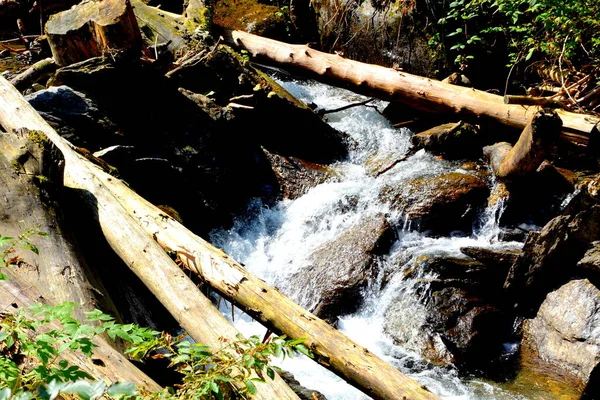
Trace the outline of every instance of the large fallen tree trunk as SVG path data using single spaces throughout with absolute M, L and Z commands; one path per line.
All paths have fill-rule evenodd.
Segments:
M 134 218 L 145 229 L 148 237 L 153 237 L 161 243 L 163 247 L 176 251 L 180 259 L 223 294 L 260 321 L 292 338 L 306 338 L 306 343 L 316 355 L 319 362 L 347 379 L 352 384 L 377 399 L 438 399 L 436 396 L 326 323 L 300 307 L 273 288 L 247 272 L 237 263 L 221 251 L 213 247 L 137 195 L 122 182 L 96 168 L 90 168 L 41 118 L 6 81 L 0 78 L 0 124 L 8 128 L 24 125 L 29 128 L 43 130 L 54 143 L 65 153 L 66 165 L 66 184 L 76 188 L 83 187 L 92 192 L 98 200 L 98 220 L 116 252 L 130 261 L 129 265 L 144 280 L 156 279 L 151 288 L 160 292 L 169 284 L 164 280 L 172 278 L 159 270 L 142 265 L 147 251 L 155 252 L 154 246 L 141 238 L 138 231 L 130 223 Z M 200 325 L 194 328 L 192 314 L 198 305 L 190 305 L 190 299 L 195 292 L 186 292 L 180 285 L 171 285 L 171 296 L 180 296 L 179 303 L 174 304 L 174 316 L 198 336 L 198 330 L 210 330 L 204 323 L 213 323 L 205 317 L 204 321 L 194 321 Z M 138 260 L 132 260 L 125 254 L 131 246 L 143 246 L 137 250 Z M 114 225 L 127 225 L 127 231 L 120 231 L 120 237 L 110 232 Z M 183 280 L 184 275 L 173 270 L 174 278 Z M 165 258 L 156 253 L 157 260 Z
M 146 285 L 193 339 L 213 348 L 219 348 L 222 342 L 220 338 L 235 341 L 239 333 L 200 291 L 197 287 L 162 249 L 138 224 L 121 205 L 98 177 L 103 175 L 108 181 L 113 178 L 75 152 L 70 144 L 61 138 L 4 78 L 0 78 L 0 124 L 4 129 L 13 131 L 22 129 L 44 135 L 63 153 L 65 161 L 65 186 L 77 191 L 89 205 L 107 240 L 111 247 L 126 263 L 129 267 Z M 258 392 L 255 398 L 275 400 L 298 400 L 297 396 L 277 374 L 274 379 L 266 378 L 270 385 L 257 385 Z
M 411 107 L 428 112 L 442 112 L 454 113 L 467 117 L 487 118 L 511 127 L 523 129 L 540 107 L 506 104 L 503 97 L 475 89 L 448 84 L 432 79 L 417 76 L 393 69 L 346 59 L 341 56 L 320 52 L 305 45 L 293 45 L 239 31 L 224 30 L 223 35 L 228 43 L 239 49 L 247 50 L 253 57 L 287 68 L 295 68 L 310 72 L 315 78 L 334 85 L 347 87 L 357 92 L 387 100 L 406 104 Z M 563 138 L 575 144 L 587 145 L 590 135 L 598 132 L 599 117 L 556 110 L 563 122 Z

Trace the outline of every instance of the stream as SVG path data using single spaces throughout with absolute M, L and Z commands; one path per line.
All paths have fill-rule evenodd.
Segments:
M 453 171 L 462 171 L 460 162 L 444 161 L 421 150 L 376 179 L 367 173 L 365 163 L 398 159 L 409 150 L 411 132 L 404 128 L 395 128 L 380 113 L 388 103 L 374 100 L 367 106 L 355 107 L 327 115 L 328 122 L 335 128 L 348 134 L 356 143 L 345 161 L 332 165 L 341 180 L 318 185 L 297 200 L 284 200 L 272 207 L 266 207 L 258 200 L 249 205 L 247 214 L 236 221 L 232 229 L 211 232 L 210 240 L 240 262 L 250 271 L 274 286 L 306 308 L 311 308 L 313 299 L 288 287 L 289 277 L 301 267 L 308 254 L 321 244 L 333 238 L 365 217 L 383 213 L 396 229 L 399 238 L 379 266 L 380 274 L 368 286 L 364 294 L 365 299 L 357 313 L 340 317 L 337 327 L 351 338 L 424 385 L 444 399 L 548 399 L 538 390 L 520 390 L 486 380 L 461 376 L 452 368 L 433 367 L 416 354 L 395 345 L 383 330 L 384 312 L 391 301 L 406 298 L 406 321 L 418 321 L 423 318 L 410 295 L 413 281 L 396 273 L 384 287 L 381 282 L 387 264 L 395 260 L 409 260 L 422 255 L 446 255 L 461 257 L 460 246 L 474 246 L 501 249 L 519 249 L 523 243 L 498 241 L 498 217 L 502 211 L 501 205 L 483 212 L 471 236 L 429 237 L 414 230 L 401 214 L 393 211 L 377 197 L 381 186 Z M 307 388 L 321 392 L 330 400 L 356 400 L 369 398 L 308 358 L 298 356 L 276 364 L 290 372 Z M 367 99 L 357 94 L 311 81 L 278 81 L 299 100 L 315 104 L 321 109 L 333 109 Z M 264 335 L 266 329 L 236 309 L 234 324 L 245 335 Z M 516 344 L 505 343 L 506 352 L 516 351 Z M 222 305 L 223 313 L 231 319 L 231 310 Z M 353 198 L 353 207 L 339 207 Z M 415 340 L 420 332 L 414 331 Z

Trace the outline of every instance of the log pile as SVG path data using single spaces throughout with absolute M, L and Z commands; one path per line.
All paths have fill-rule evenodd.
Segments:
M 244 269 L 242 265 L 189 230 L 177 220 L 136 193 L 124 182 L 95 165 L 64 139 L 30 106 L 8 81 L 0 76 L 0 167 L 5 171 L 18 167 L 12 174 L 2 174 L 0 194 L 16 207 L 11 211 L 17 219 L 39 194 L 32 183 L 36 176 L 50 176 L 54 189 L 76 193 L 86 212 L 94 218 L 111 248 L 164 306 L 184 330 L 195 340 L 209 346 L 218 346 L 222 339 L 234 340 L 239 333 L 200 290 L 197 283 L 201 281 L 272 330 L 292 338 L 303 338 L 319 363 L 341 376 L 354 386 L 376 399 L 438 399 L 431 392 L 341 333 Z M 600 119 L 594 116 L 573 113 L 565 98 L 574 98 L 574 104 L 595 106 L 596 93 L 588 87 L 593 78 L 566 83 L 550 98 L 507 99 L 477 90 L 410 75 L 400 71 L 348 60 L 339 55 L 321 53 L 306 46 L 291 45 L 236 31 L 224 32 L 225 40 L 255 57 L 290 69 L 300 68 L 323 80 L 383 99 L 403 103 L 428 112 L 457 114 L 465 118 L 490 119 L 510 127 L 524 129 L 516 145 L 498 144 L 486 150 L 495 175 L 504 180 L 517 179 L 535 170 L 545 157 L 547 148 L 559 137 L 584 146 L 596 132 Z M 116 57 L 125 54 L 129 60 L 153 63 L 159 59 L 158 42 L 171 52 L 183 56 L 168 65 L 165 80 L 178 83 L 194 72 L 193 67 L 212 57 L 228 57 L 220 38 L 209 45 L 197 41 L 190 47 L 188 37 L 198 30 L 210 30 L 211 1 L 189 0 L 182 16 L 165 12 L 136 0 L 90 0 L 50 18 L 45 28 L 53 59 L 46 59 L 12 80 L 15 87 L 24 90 L 61 67 L 98 57 Z M 39 260 L 39 282 L 28 288 L 24 274 L 2 284 L 6 290 L 0 297 L 0 306 L 10 306 L 13 296 L 20 296 L 19 306 L 30 304 L 40 295 L 53 303 L 65 300 L 76 301 L 90 309 L 99 304 L 96 293 L 106 302 L 102 307 L 119 316 L 105 290 L 68 242 L 60 241 L 68 235 L 55 228 L 61 223 L 33 213 L 25 224 L 40 225 L 54 235 L 46 260 Z M 225 104 L 217 105 L 213 95 L 177 88 L 204 111 L 210 108 L 212 119 L 243 120 L 233 109 L 241 113 L 254 111 L 260 91 L 267 91 L 266 98 L 276 97 L 289 100 L 290 95 L 260 81 L 251 92 L 229 97 Z M 107 371 L 85 366 L 93 376 L 110 380 L 125 379 L 152 391 L 159 386 L 129 362 L 103 338 L 98 338 L 100 356 Z M 298 399 L 297 395 L 276 375 L 259 388 L 257 399 Z M 23 226 L 7 217 L 0 221 L 0 233 L 16 234 Z M 244 62 L 229 63 L 240 86 L 254 76 L 247 70 L 235 69 Z M 305 107 L 300 115 L 322 120 Z M 539 107 L 556 105 L 568 110 L 550 111 Z M 34 137 L 47 147 L 35 147 Z M 0 2 L 0 15 L 9 2 Z M 68 266 L 57 273 L 55 265 Z

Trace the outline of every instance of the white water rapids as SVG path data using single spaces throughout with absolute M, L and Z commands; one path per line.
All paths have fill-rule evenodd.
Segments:
M 245 218 L 237 220 L 233 228 L 227 231 L 216 231 L 211 234 L 211 241 L 238 261 L 243 262 L 248 270 L 262 278 L 305 307 L 311 306 L 301 293 L 293 293 L 287 285 L 288 278 L 303 264 L 303 260 L 318 246 L 331 239 L 366 216 L 384 213 L 397 230 L 400 238 L 386 259 L 409 259 L 424 254 L 444 254 L 461 257 L 460 247 L 473 246 L 509 249 L 519 248 L 522 244 L 498 242 L 497 214 L 502 210 L 486 210 L 472 236 L 433 238 L 411 231 L 401 216 L 392 212 L 377 196 L 382 185 L 398 183 L 409 179 L 460 170 L 460 163 L 444 161 L 422 151 L 402 162 L 378 178 L 374 178 L 365 172 L 364 162 L 398 159 L 409 150 L 410 132 L 402 128 L 395 128 L 379 113 L 387 103 L 371 102 L 377 108 L 362 106 L 327 115 L 328 121 L 335 128 L 349 134 L 356 143 L 348 159 L 333 166 L 342 179 L 338 182 L 321 184 L 296 200 L 285 200 L 270 209 L 257 202 L 251 204 Z M 477 379 L 460 378 L 454 370 L 431 367 L 418 356 L 396 346 L 383 330 L 383 313 L 391 301 L 397 301 L 398 293 L 410 290 L 410 282 L 397 273 L 382 290 L 377 279 L 370 284 L 365 294 L 365 300 L 358 312 L 340 318 L 338 328 L 348 336 L 430 389 L 444 399 L 521 399 L 532 398 L 508 391 L 498 385 Z M 302 356 L 283 361 L 279 366 L 291 372 L 307 388 L 319 391 L 330 400 L 356 400 L 369 398 L 311 360 Z M 321 109 L 333 109 L 366 99 L 351 92 L 312 82 L 279 82 L 295 96 L 304 102 L 314 103 Z M 264 335 L 265 328 L 236 311 L 235 326 L 245 334 Z M 422 318 L 417 307 L 412 307 L 407 301 L 406 320 Z M 351 208 L 343 206 L 350 198 L 353 203 Z M 224 309 L 228 317 L 232 313 Z

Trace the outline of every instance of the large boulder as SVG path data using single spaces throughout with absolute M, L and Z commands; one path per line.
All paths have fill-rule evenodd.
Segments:
M 531 361 L 526 358 L 532 358 L 574 375 L 586 383 L 600 361 L 600 290 L 587 279 L 572 280 L 555 291 L 548 294 L 534 318 L 525 322 L 523 328 L 523 339 L 522 352 L 526 363 Z
M 384 329 L 398 344 L 421 355 L 433 363 L 445 365 L 452 363 L 463 369 L 485 368 L 499 358 L 503 349 L 502 344 L 508 338 L 510 331 L 510 320 L 498 304 L 502 281 L 493 270 L 476 261 L 461 258 L 421 256 L 415 260 L 413 265 L 403 272 L 407 278 L 413 278 L 411 290 L 400 290 L 395 300 L 385 312 L 386 320 Z
M 396 237 L 395 231 L 382 214 L 364 219 L 341 234 L 334 240 L 322 244 L 310 255 L 306 264 L 288 280 L 287 285 L 292 293 L 301 293 L 296 300 L 316 315 L 333 323 L 337 316 L 353 312 L 358 308 L 362 299 L 362 290 L 376 272 L 376 262 L 379 256 L 386 253 L 394 242 Z
M 411 226 L 418 226 L 419 231 L 428 231 L 432 234 L 439 235 L 447 234 L 453 231 L 471 232 L 478 210 L 485 205 L 489 192 L 486 182 L 474 175 L 460 172 L 450 172 L 438 176 L 417 178 L 395 186 L 385 186 L 380 195 L 382 201 L 391 202 L 391 209 L 403 212 L 408 221 L 412 222 Z

